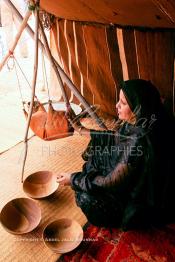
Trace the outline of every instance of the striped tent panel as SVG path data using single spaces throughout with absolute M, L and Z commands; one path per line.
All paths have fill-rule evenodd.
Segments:
M 55 40 L 58 48 L 53 51 L 58 52 L 63 68 L 75 85 L 90 104 L 99 104 L 101 110 L 111 115 L 115 115 L 116 94 L 118 98 L 120 81 L 135 78 L 141 78 L 152 81 L 158 88 L 163 98 L 170 100 L 172 105 L 173 89 L 174 59 L 175 37 L 175 33 L 172 29 L 168 31 L 162 30 L 157 31 L 153 30 L 142 30 L 119 28 L 112 26 L 106 26 L 98 24 L 88 24 L 72 21 L 58 20 L 54 29 Z M 68 91 L 70 100 L 78 104 L 79 103 L 73 94 Z M 55 35 L 55 29 L 58 32 Z
M 139 78 L 138 65 L 136 49 L 135 42 L 135 33 L 133 29 L 124 29 L 122 30 L 123 40 L 124 50 L 126 61 L 127 68 L 128 74 L 128 79 L 130 79 Z
M 75 47 L 76 47 L 75 43 L 76 43 L 74 36 L 73 23 L 74 22 L 65 20 L 64 25 L 65 30 L 64 33 L 67 44 L 68 50 L 68 55 L 69 53 L 68 59 L 69 57 L 68 62 L 69 70 L 70 74 L 70 78 L 74 84 L 76 86 L 80 87 L 80 71 L 77 64 L 76 53 Z M 80 102 L 75 98 L 77 97 L 74 97 L 74 102 L 78 104 Z M 73 92 L 70 99 L 70 103 L 71 102 L 73 101 Z
M 115 110 L 116 96 L 119 92 L 119 83 L 123 78 L 116 33 L 115 29 L 103 27 L 96 27 L 88 25 L 82 25 L 76 22 L 63 20 L 57 20 L 56 26 L 57 34 L 55 34 L 55 27 L 54 30 L 55 41 L 57 41 L 57 48 L 54 52 L 59 52 L 59 55 L 62 67 L 75 85 L 90 104 L 95 104 L 100 106 L 100 110 L 106 112 L 111 115 L 117 114 Z M 74 95 L 72 100 L 72 93 L 69 92 L 70 101 L 80 104 L 79 103 Z
M 138 61 L 138 65 L 140 78 L 151 80 L 159 89 L 161 96 L 166 99 L 172 99 L 173 95 L 173 82 L 174 60 L 175 36 L 174 32 L 145 32 L 137 31 L 135 30 L 136 45 Z
M 93 94 L 90 89 L 89 87 L 88 80 L 88 60 L 86 44 L 84 36 L 84 27 L 79 24 L 80 23 L 73 22 L 75 39 L 76 42 L 75 43 L 76 48 L 75 48 L 77 64 L 80 71 L 80 80 L 81 78 L 80 89 L 81 93 L 88 101 L 91 105 L 93 102 Z
M 71 77 L 70 72 L 70 66 L 69 68 L 70 60 L 70 53 L 69 53 L 67 41 L 65 35 L 65 20 L 60 20 L 62 21 L 57 21 L 56 25 L 57 33 L 57 45 L 59 52 L 60 59 L 61 61 L 61 65 L 66 74 L 70 76 L 68 77 Z M 65 85 L 65 89 L 68 96 L 70 98 L 72 97 L 70 89 L 68 88 L 66 84 Z
M 123 30 L 122 29 L 118 29 L 117 27 L 116 31 L 117 37 L 119 48 L 119 52 L 122 66 L 123 78 L 124 80 L 128 80 L 129 78 L 128 69 L 126 60 L 126 56 L 124 46 L 123 34 Z
M 84 34 L 86 45 L 88 60 L 88 84 L 94 96 L 93 104 L 99 105 L 101 110 L 109 113 L 110 114 L 115 114 L 115 104 L 116 100 L 115 83 L 111 70 L 111 66 L 107 40 L 106 35 L 106 27 L 95 27 L 87 25 L 84 28 Z
M 50 84 L 49 82 L 50 90 L 49 89 L 51 98 L 56 98 L 57 101 L 61 101 L 63 100 L 62 95 L 62 93 L 59 86 L 58 82 L 57 77 L 53 68 L 51 66 L 50 71 Z M 62 65 L 60 51 L 57 31 L 57 27 L 55 26 L 56 27 L 52 27 L 52 34 L 50 34 L 50 46 L 52 53 L 57 61 L 58 61 L 62 68 L 63 68 L 63 63 Z M 68 89 L 67 92 L 70 92 Z
M 113 27 L 107 27 L 106 30 L 107 44 L 109 53 L 110 67 L 115 87 L 116 93 L 116 98 L 118 101 L 119 95 L 119 86 L 121 81 L 123 81 L 123 77 L 122 66 L 120 58 L 119 48 L 118 44 L 117 39 L 116 29 Z

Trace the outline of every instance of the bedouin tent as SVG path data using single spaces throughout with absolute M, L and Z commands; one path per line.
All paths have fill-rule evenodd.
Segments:
M 106 113 L 108 117 L 116 115 L 115 108 L 116 99 L 118 99 L 120 81 L 135 78 L 141 78 L 152 81 L 158 88 L 162 98 L 165 103 L 174 113 L 174 80 L 175 34 L 175 4 L 173 0 L 168 1 L 162 0 L 161 1 L 153 0 L 142 1 L 136 0 L 113 1 L 97 0 L 87 2 L 84 0 L 70 1 L 56 0 L 54 1 L 40 0 L 40 7 L 47 12 L 55 16 L 54 21 L 51 26 L 51 51 L 58 63 L 79 91 L 85 98 L 87 102 L 86 106 L 93 104 L 97 105 L 101 112 Z M 69 102 L 79 103 L 83 104 L 72 89 L 69 83 L 63 79 L 66 92 L 68 96 Z M 63 99 L 57 94 L 58 86 L 57 80 L 52 82 L 51 88 L 52 93 L 58 100 Z M 27 31 L 32 35 L 31 30 Z
M 88 102 L 90 104 L 95 104 L 100 106 L 101 111 L 113 116 L 116 116 L 115 104 L 118 97 L 120 81 L 135 78 L 141 78 L 152 81 L 158 88 L 162 98 L 169 107 L 174 111 L 174 83 L 175 33 L 175 4 L 174 0 L 141 0 L 112 0 L 108 1 L 104 0 L 79 0 L 75 1 L 69 0 L 40 0 L 40 7 L 56 17 L 51 30 L 51 49 L 52 53 L 63 69 Z M 66 91 L 71 102 L 79 103 L 76 97 L 65 84 Z M 57 96 L 57 84 L 52 82 L 52 92 Z
M 138 78 L 149 80 L 159 89 L 162 99 L 174 113 L 175 64 L 174 60 L 175 56 L 175 4 L 173 0 L 166 1 L 148 0 L 143 1 L 135 0 L 112 1 L 98 0 L 91 0 L 87 1 L 83 0 L 72 1 L 56 0 L 52 1 L 44 0 L 38 1 L 42 9 L 55 16 L 54 21 L 51 26 L 51 34 L 50 45 L 52 54 L 60 67 L 67 75 L 71 81 L 78 90 L 85 98 L 89 105 L 97 105 L 104 116 L 116 116 L 115 103 L 118 98 L 120 83 L 123 80 Z M 69 101 L 78 104 L 81 102 L 79 98 L 67 82 L 63 78 L 63 82 Z M 52 82 L 52 92 L 57 96 L 58 83 Z M 59 96 L 58 100 L 63 99 Z

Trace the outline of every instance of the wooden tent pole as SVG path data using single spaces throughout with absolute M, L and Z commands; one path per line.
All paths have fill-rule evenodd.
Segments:
M 34 60 L 33 81 L 32 79 L 32 90 L 31 99 L 28 116 L 27 120 L 27 124 L 26 129 L 24 140 L 25 145 L 25 149 L 23 162 L 22 171 L 21 182 L 23 183 L 24 174 L 24 170 L 27 156 L 28 146 L 28 136 L 29 128 L 31 120 L 33 110 L 34 100 L 36 85 L 37 76 L 38 68 L 38 40 L 39 32 L 38 34 L 39 22 L 39 13 L 38 8 L 36 8 L 35 13 L 35 18 L 36 16 L 35 23 L 35 40 L 34 38 L 35 43 Z M 36 3 L 37 7 L 38 5 L 38 0 Z
M 101 127 L 107 130 L 107 127 L 105 125 L 95 112 L 94 112 L 89 104 L 81 94 L 70 79 L 65 73 L 56 60 L 55 61 L 55 62 L 62 78 L 64 81 L 65 82 L 66 82 L 70 89 L 79 100 L 82 104 L 86 110 L 90 115 L 98 124 Z
M 8 59 L 13 53 L 21 36 L 21 35 L 25 28 L 27 24 L 29 18 L 31 14 L 31 12 L 32 11 L 28 10 L 25 15 L 23 20 L 21 24 L 18 32 L 16 36 L 14 41 L 5 57 L 3 59 L 1 63 L 0 64 L 0 72 Z
M 91 116 L 98 124 L 101 127 L 105 129 L 107 129 L 107 128 L 100 118 L 97 115 L 92 109 L 88 102 L 86 100 L 81 94 L 74 84 L 72 82 L 70 79 L 63 70 L 58 63 L 53 56 L 53 58 L 63 80 L 65 81 L 71 90 L 77 98 L 82 104 L 86 110 Z M 12 9 L 14 13 L 21 22 L 23 19 L 23 17 L 16 8 L 10 0 L 6 0 L 6 4 Z M 32 39 L 34 39 L 34 33 L 30 26 L 27 23 L 26 28 L 27 32 L 28 32 Z M 39 47 L 44 49 L 45 50 L 44 47 L 43 43 L 39 40 Z M 46 52 L 44 50 L 45 55 L 47 55 Z

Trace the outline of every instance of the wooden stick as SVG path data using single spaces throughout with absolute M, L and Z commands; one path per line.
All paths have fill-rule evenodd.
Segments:
M 57 66 L 61 76 L 64 81 L 66 82 L 70 89 L 79 100 L 82 104 L 86 110 L 90 115 L 97 123 L 99 126 L 107 130 L 107 128 L 106 126 L 98 116 L 92 109 L 92 108 L 89 104 L 81 94 L 70 79 L 65 73 L 56 60 L 55 61 L 55 62 Z
M 32 115 L 33 110 L 34 100 L 36 84 L 38 68 L 38 39 L 39 33 L 38 35 L 39 19 L 39 13 L 38 8 L 36 8 L 35 13 L 36 18 L 35 23 L 35 42 L 34 63 L 34 70 L 33 74 L 32 89 L 31 100 L 29 110 L 27 121 L 27 123 L 25 135 L 24 139 L 25 147 L 24 157 L 23 162 L 22 171 L 21 182 L 23 183 L 24 174 L 24 170 L 27 156 L 28 148 L 28 135 L 30 123 Z M 38 2 L 36 4 L 38 7 Z
M 74 84 L 73 83 L 60 66 L 57 61 L 53 58 L 58 69 L 60 73 L 60 74 L 71 90 L 77 98 L 82 104 L 87 111 L 91 116 L 97 123 L 99 126 L 105 129 L 107 129 L 107 128 L 100 118 L 97 115 L 92 109 L 88 102 L 86 100 L 81 94 Z M 19 20 L 23 20 L 23 17 L 16 8 L 11 2 L 10 0 L 6 0 L 6 4 L 12 9 Z M 27 23 L 26 29 L 33 40 L 34 38 L 34 33 L 30 26 Z M 44 47 L 43 43 L 39 40 L 39 47 L 44 49 Z M 47 54 L 44 51 L 45 55 Z
M 18 32 L 13 43 L 5 57 L 3 59 L 1 63 L 0 64 L 0 71 L 1 71 L 6 62 L 10 56 L 11 55 L 12 55 L 14 51 L 21 36 L 21 35 L 25 28 L 27 24 L 29 18 L 31 14 L 31 12 L 32 11 L 28 10 L 25 15 L 23 20 L 21 24 Z

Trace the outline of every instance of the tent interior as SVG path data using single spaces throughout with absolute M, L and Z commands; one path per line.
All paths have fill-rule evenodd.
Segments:
M 159 89 L 162 99 L 169 110 L 174 113 L 175 63 L 175 0 L 121 0 L 91 0 L 87 1 L 83 0 L 40 0 L 41 9 L 54 16 L 50 32 L 50 48 L 53 56 L 69 78 L 89 104 L 98 106 L 99 110 L 97 113 L 106 120 L 116 118 L 116 111 L 115 106 L 119 96 L 120 82 L 124 80 L 139 78 L 149 80 Z M 1 228 L 1 244 L 2 250 L 1 255 L 2 261 L 25 261 L 41 261 L 57 261 L 59 255 L 44 247 L 41 239 L 43 227 L 55 217 L 66 216 L 76 219 L 82 226 L 86 223 L 86 219 L 75 203 L 72 189 L 60 189 L 59 193 L 55 194 L 53 198 L 40 201 L 43 216 L 41 225 L 34 232 L 27 235 L 26 240 L 23 236 L 16 238 Z M 26 177 L 36 170 L 48 169 L 56 172 L 60 171 L 73 172 L 80 170 L 83 163 L 81 154 L 88 144 L 88 139 L 77 135 L 45 143 L 36 137 L 32 137 L 29 143 L 30 147 L 26 169 Z M 23 148 L 20 144 L 1 155 L 2 171 L 8 174 L 1 179 L 1 207 L 8 201 L 15 197 L 25 196 L 20 184 L 19 177 Z M 58 86 L 57 78 L 53 76 L 50 90 L 56 101 L 63 101 L 63 97 Z M 83 106 L 65 81 L 64 86 L 70 102 Z M 39 239 L 36 246 L 35 241 L 29 240 L 35 238 Z M 143 261 L 155 261 L 147 259 Z M 101 262 L 94 259 L 93 261 Z
M 90 104 L 95 104 L 99 105 L 102 112 L 115 116 L 115 104 L 118 97 L 120 81 L 129 79 L 140 78 L 152 81 L 158 88 L 162 97 L 173 111 L 174 105 L 174 82 L 175 30 L 175 18 L 174 13 L 175 5 L 173 1 L 159 1 L 153 0 L 141 1 L 107 1 L 103 0 L 89 1 L 54 1 L 40 0 L 41 7 L 57 17 L 52 27 L 51 48 L 53 53 L 66 73 Z M 67 89 L 70 99 L 76 103 L 78 102 L 74 96 Z

